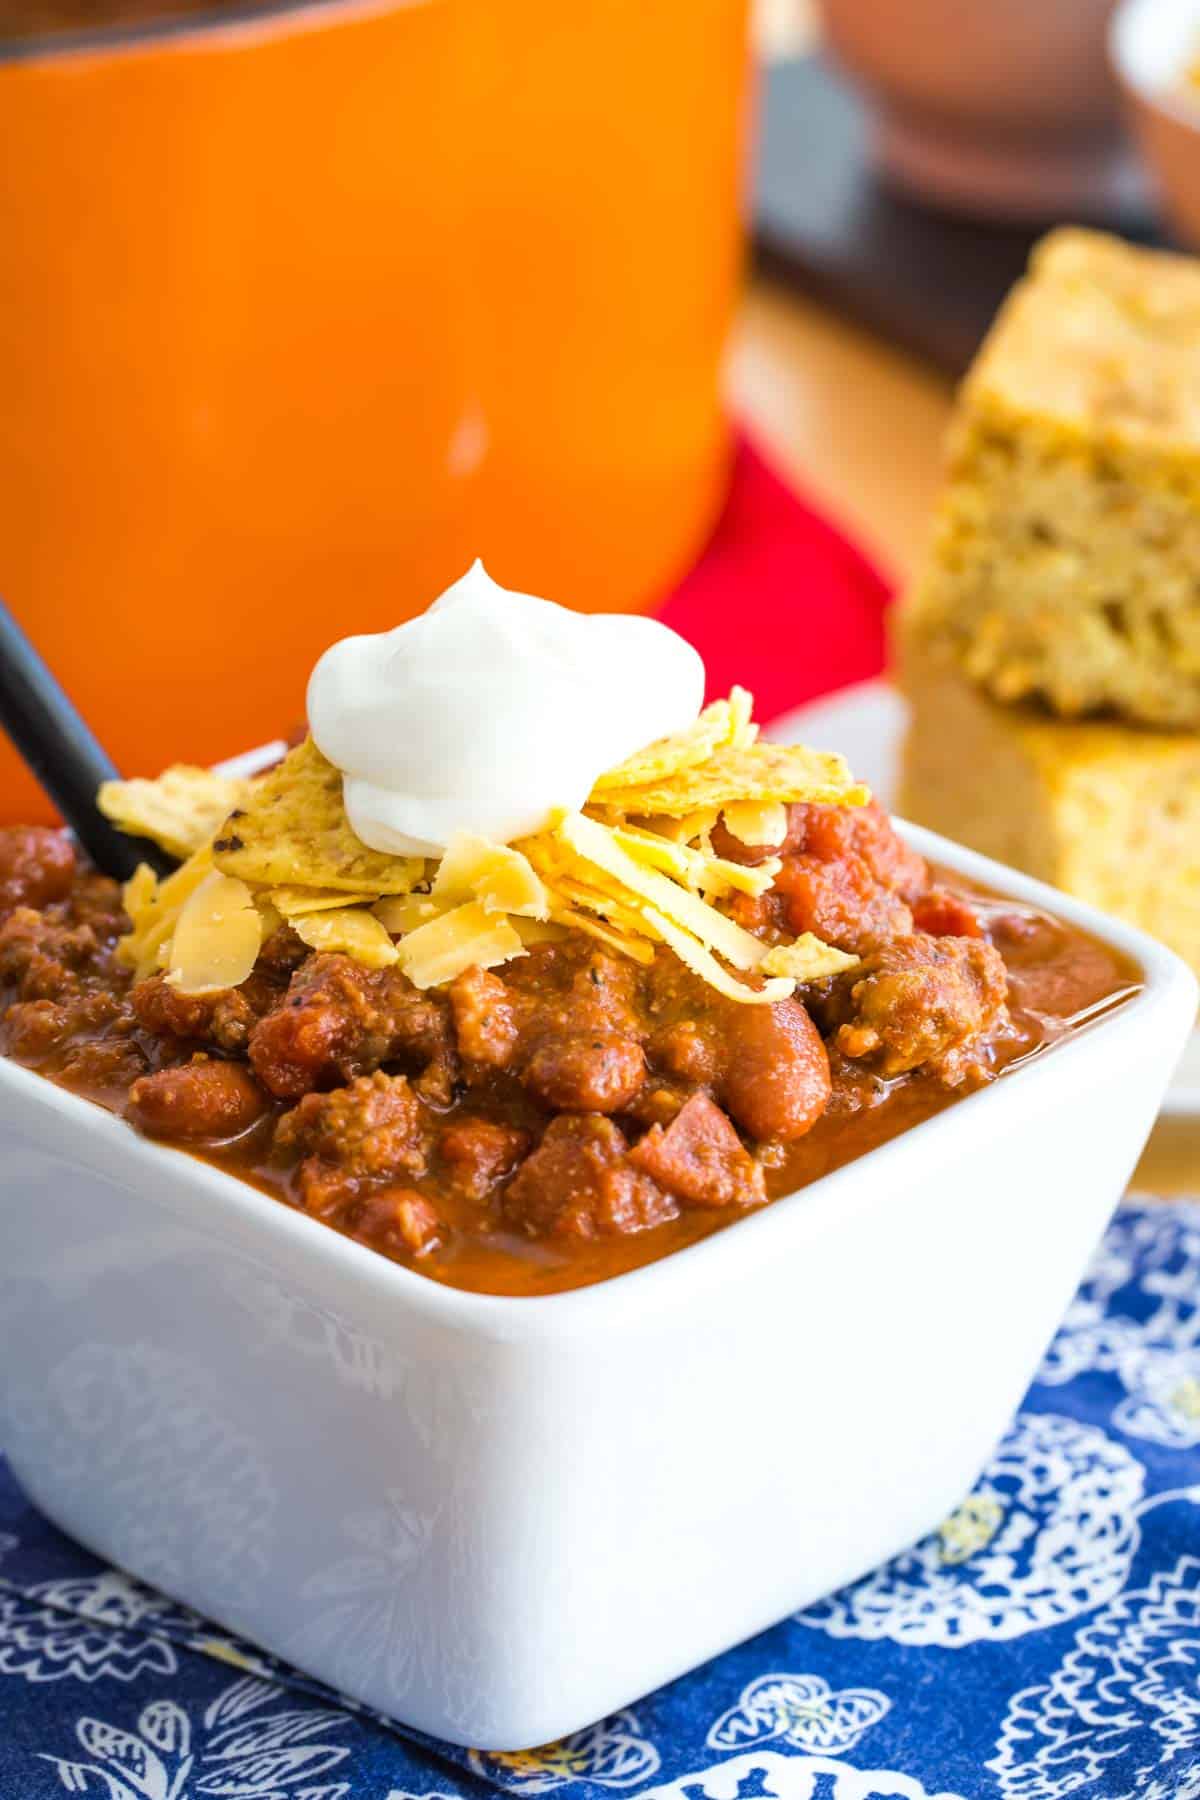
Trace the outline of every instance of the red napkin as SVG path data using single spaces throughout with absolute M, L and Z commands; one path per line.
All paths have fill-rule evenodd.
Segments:
M 755 695 L 757 716 L 764 723 L 806 701 L 880 674 L 885 664 L 884 611 L 890 595 L 888 584 L 866 556 L 779 477 L 749 442 L 738 444 L 726 507 L 700 560 L 658 610 L 659 617 L 693 644 L 706 660 L 710 698 L 725 696 L 736 682 Z

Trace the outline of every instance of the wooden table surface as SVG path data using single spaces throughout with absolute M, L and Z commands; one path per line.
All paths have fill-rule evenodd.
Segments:
M 749 287 L 735 334 L 729 366 L 729 391 L 736 410 L 784 472 L 851 531 L 897 581 L 906 579 L 917 562 L 940 479 L 941 446 L 952 398 L 951 385 L 913 359 L 839 319 L 823 307 L 757 281 Z
M 729 369 L 729 390 L 734 407 L 783 472 L 855 534 L 899 584 L 909 578 L 919 558 L 940 479 L 941 445 L 953 395 L 949 384 L 911 358 L 838 319 L 821 306 L 757 281 L 749 286 L 735 334 Z M 1200 1121 L 1162 1119 L 1134 1178 L 1139 1189 L 1160 1193 L 1200 1192 Z

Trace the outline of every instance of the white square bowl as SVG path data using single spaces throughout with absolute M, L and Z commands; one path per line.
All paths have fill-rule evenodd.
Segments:
M 1144 991 L 1055 1049 L 802 1191 L 659 1263 L 587 1290 L 527 1300 L 481 1296 L 433 1284 L 195 1158 L 145 1141 L 119 1120 L 12 1063 L 0 1063 L 0 1316 L 5 1322 L 1 1441 L 32 1500 L 95 1551 L 360 1700 L 428 1733 L 481 1748 L 522 1749 L 580 1728 L 858 1575 L 934 1527 L 969 1488 L 1020 1399 L 1132 1169 L 1196 1011 L 1196 982 L 1178 958 L 1141 934 L 921 830 L 905 833 L 924 855 L 1006 894 L 1038 904 L 1131 954 L 1144 970 Z

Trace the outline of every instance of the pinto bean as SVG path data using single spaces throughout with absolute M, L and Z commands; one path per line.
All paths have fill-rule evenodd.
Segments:
M 249 1072 L 236 1063 L 199 1059 L 182 1067 L 165 1069 L 138 1078 L 130 1090 L 128 1116 L 146 1133 L 188 1141 L 230 1139 L 247 1130 L 266 1110 L 267 1100 Z
M 726 1023 L 727 1060 L 719 1095 L 738 1124 L 756 1139 L 794 1140 L 808 1131 L 825 1110 L 831 1097 L 831 1073 L 825 1046 L 805 1007 L 793 998 L 770 1006 L 730 1005 Z

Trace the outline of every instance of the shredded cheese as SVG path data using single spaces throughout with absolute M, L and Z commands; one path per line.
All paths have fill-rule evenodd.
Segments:
M 417 988 L 425 989 L 445 984 L 470 967 L 490 968 L 527 953 L 512 923 L 500 916 L 488 913 L 480 901 L 469 901 L 419 927 L 400 939 L 396 947 L 400 967 Z
M 211 870 L 186 900 L 179 914 L 171 940 L 166 979 L 170 985 L 187 994 L 203 995 L 239 986 L 252 972 L 262 944 L 262 920 L 246 882 Z

